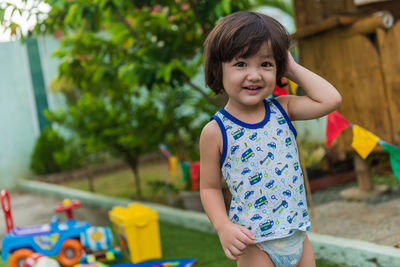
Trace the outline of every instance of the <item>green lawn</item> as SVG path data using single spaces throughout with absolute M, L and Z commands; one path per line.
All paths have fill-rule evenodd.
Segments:
M 168 166 L 166 162 L 158 162 L 154 163 L 141 165 L 139 169 L 141 180 L 142 193 L 144 200 L 149 199 L 150 201 L 154 201 L 162 203 L 168 203 L 165 192 L 162 187 L 158 192 L 154 192 L 153 187 L 149 184 L 156 181 L 163 182 L 167 182 L 172 184 L 177 188 L 183 188 L 182 178 L 180 167 L 177 168 L 177 177 L 172 177 L 168 170 Z M 133 173 L 129 168 L 125 168 L 111 173 L 108 173 L 95 177 L 94 182 L 94 187 L 95 193 L 116 197 L 127 198 L 134 198 L 136 195 L 136 191 Z M 64 183 L 63 186 L 69 187 L 82 190 L 89 191 L 89 184 L 87 178 Z
M 165 259 L 182 258 L 193 258 L 197 259 L 196 267 L 235 267 L 236 263 L 228 259 L 227 259 L 221 248 L 217 235 L 205 233 L 193 230 L 186 229 L 169 224 L 161 223 L 160 226 L 162 243 L 163 255 Z M 344 267 L 344 265 L 339 265 L 323 261 L 317 260 L 317 267 Z
M 236 266 L 235 262 L 228 260 L 225 256 L 221 248 L 217 235 L 184 228 L 164 223 L 160 223 L 161 240 L 162 244 L 163 256 L 164 259 L 193 258 L 197 259 L 196 267 L 234 267 Z M 317 260 L 317 267 L 344 267 L 344 266 Z M 0 267 L 7 267 L 6 262 L 0 262 Z

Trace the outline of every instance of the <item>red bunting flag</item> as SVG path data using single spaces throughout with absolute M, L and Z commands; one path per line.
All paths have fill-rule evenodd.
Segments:
M 332 143 L 340 134 L 344 129 L 348 128 L 350 124 L 341 114 L 336 111 L 334 111 L 327 116 L 326 138 L 327 146 L 331 147 Z
M 287 87 L 283 87 L 281 88 L 277 86 L 279 85 L 275 85 L 275 87 L 273 91 L 273 95 L 278 96 L 284 95 L 288 95 L 288 92 Z
M 194 191 L 195 191 L 199 189 L 198 179 L 200 168 L 200 162 L 192 162 L 194 163 L 190 163 L 190 176 L 192 184 L 191 190 Z

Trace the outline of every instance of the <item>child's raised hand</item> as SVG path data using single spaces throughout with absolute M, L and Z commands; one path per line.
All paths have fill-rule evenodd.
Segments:
M 290 79 L 293 77 L 293 73 L 294 69 L 298 64 L 297 63 L 293 58 L 290 52 L 288 50 L 287 52 L 287 61 L 286 70 L 284 74 L 284 76 Z
M 248 245 L 254 244 L 254 238 L 251 231 L 242 226 L 235 224 L 231 222 L 227 222 L 221 229 L 218 233 L 219 238 L 223 249 L 225 254 L 229 259 L 237 261 L 241 255 Z

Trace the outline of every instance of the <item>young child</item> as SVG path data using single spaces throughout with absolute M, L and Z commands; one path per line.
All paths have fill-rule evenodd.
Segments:
M 291 121 L 318 118 L 335 110 L 341 102 L 341 96 L 332 85 L 319 76 L 296 63 L 288 51 L 290 40 L 288 33 L 282 25 L 268 16 L 253 12 L 237 12 L 222 18 L 205 40 L 205 76 L 207 85 L 216 93 L 225 92 L 228 96 L 228 101 L 225 107 L 219 110 L 203 130 L 200 137 L 200 192 L 204 209 L 217 233 L 226 256 L 232 260 L 236 260 L 239 267 L 287 266 L 297 266 L 310 267 L 315 266 L 314 254 L 306 232 L 311 227 L 307 208 L 305 192 L 296 143 L 296 131 Z M 301 86 L 306 92 L 308 96 L 281 96 L 274 99 L 269 98 L 276 84 L 281 85 L 281 77 L 286 77 Z M 229 217 L 226 213 L 221 188 L 221 174 L 225 179 L 232 195 Z

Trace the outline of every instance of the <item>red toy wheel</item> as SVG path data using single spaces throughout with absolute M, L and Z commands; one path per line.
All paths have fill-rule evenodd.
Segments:
M 8 267 L 24 267 L 24 266 L 26 259 L 34 253 L 33 251 L 29 249 L 23 248 L 24 249 L 20 249 L 16 250 L 12 253 L 10 258 L 8 262 Z
M 79 241 L 78 241 L 74 239 L 68 239 L 64 241 L 58 256 L 57 257 L 60 263 L 65 266 L 72 266 L 78 263 L 78 262 L 81 257 L 82 250 L 82 246 Z

